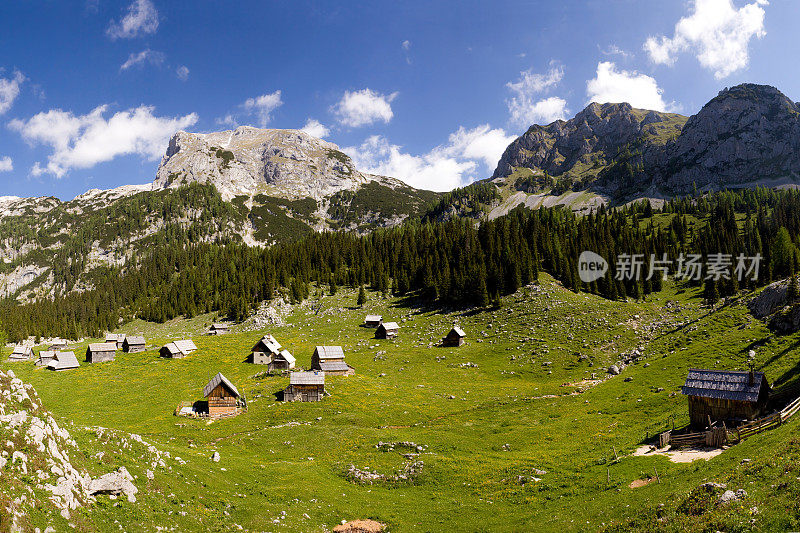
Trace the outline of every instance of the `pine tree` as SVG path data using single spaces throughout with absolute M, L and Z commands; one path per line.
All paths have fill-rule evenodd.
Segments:
M 717 284 L 713 279 L 710 279 L 705 281 L 704 291 L 703 292 L 704 299 L 708 305 L 713 305 L 719 301 L 720 296 L 718 291 Z
M 366 292 L 363 285 L 359 287 L 359 290 L 357 300 L 357 304 L 359 307 L 363 307 L 363 306 L 367 301 L 367 297 Z

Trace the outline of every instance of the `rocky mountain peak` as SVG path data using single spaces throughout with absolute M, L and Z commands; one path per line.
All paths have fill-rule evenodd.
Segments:
M 232 130 L 204 134 L 181 131 L 173 136 L 157 171 L 154 188 L 176 187 L 187 182 L 213 183 L 227 200 L 239 195 L 251 196 L 259 192 L 287 198 L 311 197 L 317 200 L 343 190 L 354 190 L 369 181 L 370 177 L 359 172 L 349 157 L 334 144 L 311 136 L 299 130 L 263 129 L 244 126 Z

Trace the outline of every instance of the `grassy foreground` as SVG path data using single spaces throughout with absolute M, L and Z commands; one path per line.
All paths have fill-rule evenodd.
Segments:
M 100 474 L 123 465 L 137 477 L 137 503 L 100 498 L 95 506 L 81 510 L 77 525 L 86 530 L 153 531 L 160 527 L 180 530 L 327 531 L 343 520 L 371 518 L 387 524 L 391 531 L 695 531 L 779 531 L 800 527 L 800 440 L 795 440 L 797 420 L 732 447 L 711 460 L 677 465 L 663 456 L 641 457 L 629 454 L 659 431 L 688 422 L 686 400 L 679 392 L 688 367 L 743 369 L 746 352 L 754 347 L 768 379 L 789 394 L 797 383 L 800 336 L 775 337 L 737 301 L 711 312 L 700 305 L 697 291 L 669 288 L 647 302 L 611 302 L 590 295 L 570 293 L 544 274 L 539 285 L 523 288 L 494 311 L 436 313 L 372 294 L 363 309 L 354 308 L 355 294 L 349 290 L 323 298 L 320 312 L 298 305 L 283 326 L 216 337 L 200 336 L 213 317 L 207 316 L 159 325 L 133 321 L 119 330 L 128 334 L 144 333 L 152 349 L 140 354 L 118 354 L 116 361 L 58 373 L 34 368 L 33 363 L 1 364 L 35 386 L 46 407 L 67 426 L 81 447 L 87 468 Z M 245 363 L 251 346 L 264 332 L 272 333 L 307 368 L 315 344 L 341 344 L 357 375 L 325 380 L 331 396 L 316 404 L 274 402 L 273 394 L 288 385 L 288 378 L 258 376 L 265 368 Z M 249 411 L 237 418 L 211 423 L 172 416 L 178 401 L 202 399 L 202 385 L 220 370 L 249 398 Z M 356 483 L 348 473 L 350 467 L 392 476 L 409 464 L 408 447 L 378 448 L 379 442 L 411 442 L 423 446 L 421 471 L 405 480 Z M 748 491 L 747 499 L 721 507 L 696 489 L 703 481 L 717 481 Z M 170 456 L 171 472 L 157 471 L 151 481 L 145 475 L 152 464 L 125 434 L 134 433 Z M 400 337 L 393 341 L 373 340 L 373 330 L 358 327 L 367 312 L 401 322 Z M 156 350 L 164 341 L 185 336 L 193 337 L 200 350 L 184 360 L 160 360 Z M 467 344 L 460 349 L 434 346 L 456 321 L 468 332 Z M 638 346 L 644 356 L 613 378 L 604 371 Z M 31 526 L 45 528 L 44 518 L 31 517 Z M 659 479 L 633 489 L 630 482 L 655 478 Z M 218 464 L 209 460 L 215 450 L 222 456 Z

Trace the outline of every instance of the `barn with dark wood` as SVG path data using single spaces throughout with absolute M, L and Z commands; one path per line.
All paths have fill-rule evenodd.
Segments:
M 325 394 L 325 372 L 292 372 L 290 375 L 290 384 L 283 392 L 283 401 L 294 401 L 315 402 L 321 400 Z
M 47 368 L 51 370 L 58 371 L 79 368 L 79 364 L 74 352 L 70 351 L 67 352 L 59 351 L 55 353 L 55 358 L 47 364 Z
M 282 346 L 272 335 L 268 334 L 264 336 L 253 346 L 252 351 L 251 359 L 254 364 L 264 364 L 269 365 L 279 355 L 282 350 Z
M 144 336 L 127 336 L 123 343 L 123 351 L 127 353 L 137 353 L 145 351 L 146 346 L 146 342 Z
M 274 356 L 271 362 L 268 363 L 268 371 L 273 372 L 286 372 L 295 368 L 296 359 L 288 350 L 284 349 Z
M 387 323 L 382 323 L 376 328 L 375 338 L 382 339 L 392 339 L 396 338 L 399 333 L 400 326 L 395 322 L 385 322 Z
M 222 374 L 218 372 L 209 382 L 204 388 L 203 393 L 208 402 L 208 410 L 210 418 L 222 418 L 234 416 L 239 413 L 240 395 L 236 387 Z
M 90 363 L 96 363 L 100 362 L 113 361 L 115 357 L 117 346 L 116 342 L 110 342 L 108 343 L 90 343 L 86 352 L 86 361 Z
M 33 358 L 33 351 L 31 346 L 25 345 L 15 345 L 13 352 L 9 356 L 9 361 L 15 362 L 22 361 L 27 361 Z
M 230 331 L 230 325 L 225 323 L 213 323 L 208 334 L 213 335 L 217 335 L 228 334 Z
M 466 335 L 464 331 L 458 326 L 454 326 L 447 335 L 443 338 L 442 342 L 442 346 L 447 347 L 459 347 L 464 344 Z
M 116 350 L 122 350 L 126 335 L 121 333 L 120 334 L 108 333 L 105 338 L 105 343 L 112 343 L 112 342 L 116 344 Z
M 171 358 L 182 358 L 192 353 L 198 349 L 192 340 L 177 340 L 179 341 L 174 341 L 163 346 L 159 352 L 162 357 Z
M 329 375 L 351 375 L 355 373 L 352 367 L 345 363 L 343 350 L 341 346 L 316 346 L 315 350 L 312 356 L 311 367 L 312 370 L 322 371 Z
M 726 371 L 690 369 L 685 384 L 682 388 L 682 393 L 687 396 L 691 423 L 694 427 L 707 427 L 711 423 L 723 421 L 729 424 L 736 424 L 745 420 L 754 420 L 766 410 L 771 389 L 763 373 L 751 371 Z
M 382 322 L 382 315 L 366 315 L 364 322 L 364 326 L 374 328 L 379 326 Z

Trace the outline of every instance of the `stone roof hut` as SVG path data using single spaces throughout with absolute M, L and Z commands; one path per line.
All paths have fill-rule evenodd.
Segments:
M 105 339 L 105 343 L 112 343 L 112 342 L 116 344 L 116 350 L 122 350 L 126 335 L 121 333 L 119 334 L 107 333 Z
M 253 346 L 251 358 L 254 364 L 270 364 L 279 355 L 282 350 L 282 346 L 272 335 L 268 334 L 263 337 Z
M 399 333 L 400 326 L 395 322 L 385 322 L 387 323 L 382 323 L 376 328 L 375 338 L 382 339 L 392 339 L 396 337 Z
M 174 341 L 163 346 L 159 352 L 162 357 L 173 358 L 182 358 L 192 353 L 198 349 L 192 340 L 177 340 L 179 341 Z
M 377 327 L 381 324 L 382 320 L 382 315 L 366 315 L 364 322 L 364 327 Z
M 213 335 L 217 335 L 228 334 L 230 331 L 230 324 L 222 323 L 213 323 L 210 329 L 209 334 Z
M 443 338 L 442 342 L 442 346 L 447 347 L 459 347 L 464 344 L 466 335 L 464 331 L 458 326 L 454 326 L 447 335 Z
M 54 359 L 48 363 L 47 368 L 51 370 L 58 371 L 79 368 L 79 364 L 74 352 L 70 351 L 66 352 L 57 351 Z
M 325 372 L 330 375 L 351 375 L 355 373 L 354 369 L 345 363 L 343 350 L 341 346 L 316 346 L 315 350 L 312 356 L 311 369 Z
M 13 352 L 9 356 L 9 361 L 26 361 L 30 360 L 33 356 L 33 352 L 32 347 L 28 345 L 24 345 L 20 344 L 15 346 Z

